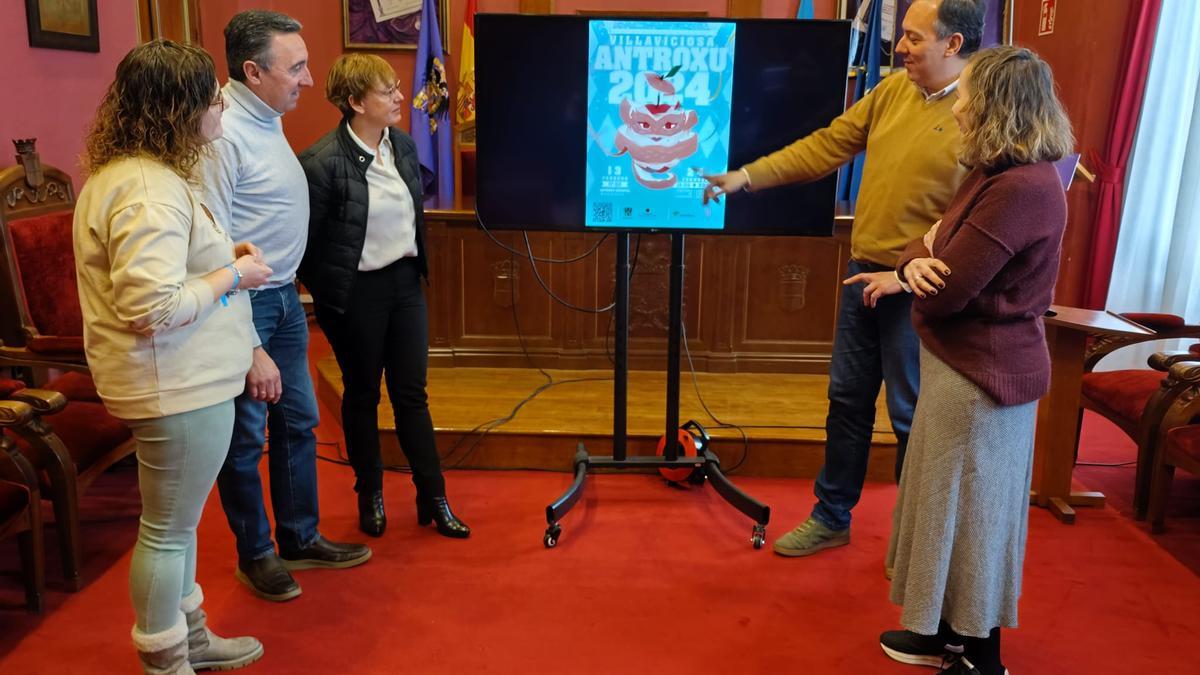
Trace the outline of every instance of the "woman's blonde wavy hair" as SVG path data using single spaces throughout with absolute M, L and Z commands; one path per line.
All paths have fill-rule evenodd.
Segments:
M 84 168 L 93 173 L 115 159 L 140 155 L 147 155 L 171 167 L 185 177 L 190 176 L 206 143 L 201 131 L 202 118 L 217 94 L 215 71 L 212 59 L 204 50 L 168 40 L 155 40 L 136 47 L 125 56 L 117 67 L 115 78 L 100 103 L 87 137 L 83 160 Z
M 1069 120 L 1057 97 L 1051 68 L 1031 50 L 1009 46 L 1000 46 L 978 52 L 969 60 L 967 78 L 969 96 L 964 109 L 969 128 L 963 133 L 959 161 L 968 166 L 993 170 L 1018 165 L 1057 160 L 1072 152 L 1074 139 Z

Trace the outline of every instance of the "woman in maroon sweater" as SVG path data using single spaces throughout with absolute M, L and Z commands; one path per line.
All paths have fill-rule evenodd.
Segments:
M 921 388 L 897 501 L 887 564 L 893 571 L 890 599 L 903 606 L 900 630 L 883 633 L 880 642 L 888 656 L 906 663 L 951 667 L 946 673 L 1006 674 L 1000 658 L 1000 627 L 1015 627 L 1026 536 L 1036 402 L 1048 389 L 1050 366 L 1041 317 L 1051 302 L 1066 217 L 1064 189 L 1051 162 L 1070 152 L 1073 142 L 1070 125 L 1055 94 L 1051 69 L 1027 48 L 999 47 L 978 53 L 962 73 L 954 113 L 963 133 L 960 160 L 972 169 L 931 234 L 910 244 L 897 265 L 898 273 L 919 299 L 913 304 L 913 322 L 921 341 Z

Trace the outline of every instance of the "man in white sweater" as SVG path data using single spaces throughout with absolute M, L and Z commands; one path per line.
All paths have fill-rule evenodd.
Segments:
M 267 284 L 250 293 L 257 339 L 244 393 L 236 399 L 236 419 L 229 454 L 217 480 L 222 503 L 237 542 L 238 556 L 237 578 L 266 600 L 285 601 L 302 593 L 289 570 L 317 567 L 343 568 L 365 563 L 372 555 L 368 546 L 330 542 L 319 534 L 315 428 L 320 420 L 307 360 L 308 332 L 306 317 L 295 286 L 295 274 L 306 248 L 309 203 L 306 178 L 283 132 L 281 117 L 297 105 L 301 89 L 313 85 L 299 22 L 281 13 L 250 9 L 234 16 L 224 30 L 230 79 L 222 91 L 229 105 L 223 117 L 224 136 L 212 145 L 215 151 L 204 160 L 201 173 L 205 200 L 221 222 L 229 223 L 235 240 L 254 240 L 267 254 L 267 262 L 274 271 Z M 263 452 L 265 428 L 270 432 L 269 472 L 278 554 L 272 541 L 258 468 Z

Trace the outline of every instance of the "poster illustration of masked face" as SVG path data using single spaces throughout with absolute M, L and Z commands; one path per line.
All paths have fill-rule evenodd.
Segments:
M 589 29 L 588 130 L 585 224 L 594 227 L 722 230 L 724 226 L 724 201 L 702 205 L 703 176 L 727 171 L 730 115 L 732 97 L 735 24 L 723 22 L 593 20 Z

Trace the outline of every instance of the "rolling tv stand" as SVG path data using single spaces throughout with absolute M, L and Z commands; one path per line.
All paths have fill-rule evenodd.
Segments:
M 562 532 L 561 519 L 580 500 L 590 468 L 622 469 L 635 468 L 692 468 L 709 481 L 722 498 L 753 521 L 751 543 L 756 550 L 763 546 L 771 509 L 737 488 L 721 470 L 720 460 L 712 450 L 706 447 L 695 457 L 681 456 L 678 439 L 680 372 L 680 349 L 682 334 L 682 303 L 684 272 L 684 234 L 672 233 L 669 296 L 669 324 L 664 456 L 627 456 L 627 404 L 630 270 L 629 233 L 624 231 L 617 234 L 615 289 L 615 359 L 614 371 L 613 454 L 608 456 L 590 455 L 581 441 L 573 460 L 574 480 L 566 492 L 546 508 L 547 527 L 543 539 L 545 548 L 555 548 Z

